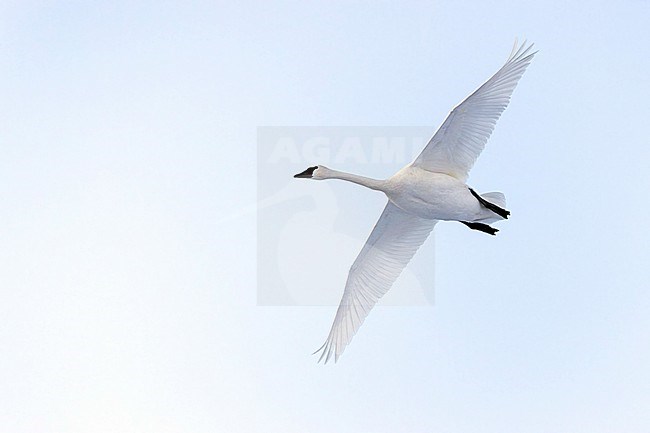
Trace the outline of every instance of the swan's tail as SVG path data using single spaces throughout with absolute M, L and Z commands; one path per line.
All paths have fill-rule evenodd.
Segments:
M 491 192 L 487 193 L 481 194 L 481 197 L 485 200 L 501 208 L 505 209 L 506 207 L 506 199 L 504 194 L 500 192 Z

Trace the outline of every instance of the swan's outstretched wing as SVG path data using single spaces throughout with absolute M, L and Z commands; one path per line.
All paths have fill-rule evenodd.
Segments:
M 333 354 L 336 361 L 361 325 L 365 318 L 376 303 L 390 288 L 417 250 L 429 235 L 437 221 L 424 219 L 405 212 L 389 201 L 362 250 L 350 269 L 345 289 L 327 340 L 315 353 L 322 351 L 319 361 L 324 359 L 326 363 Z
M 467 179 L 469 171 L 485 145 L 494 128 L 497 121 L 509 102 L 516 85 L 534 56 L 535 52 L 531 53 L 532 44 L 527 47 L 525 41 L 520 47 L 516 42 L 512 52 L 504 66 L 500 69 L 487 81 L 451 111 L 447 118 L 434 135 L 412 165 L 430 171 L 448 174 L 463 181 Z

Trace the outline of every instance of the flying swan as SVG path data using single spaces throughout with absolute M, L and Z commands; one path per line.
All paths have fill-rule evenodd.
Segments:
M 513 49 L 505 64 L 492 77 L 452 110 L 417 158 L 388 179 L 378 180 L 334 170 L 321 165 L 310 167 L 293 177 L 318 180 L 329 179 L 341 179 L 383 192 L 388 197 L 388 203 L 349 272 L 344 292 L 327 340 L 314 354 L 321 352 L 319 360 L 327 363 L 333 355 L 336 362 L 374 305 L 387 292 L 418 249 L 427 238 L 438 221 L 458 221 L 472 229 L 495 235 L 498 230 L 488 224 L 508 218 L 510 212 L 505 209 L 505 196 L 499 192 L 479 194 L 466 184 L 469 171 L 484 147 L 498 119 L 507 106 L 514 89 L 536 52 L 531 53 L 532 45 L 526 46 L 526 41 L 518 48 L 516 40 Z

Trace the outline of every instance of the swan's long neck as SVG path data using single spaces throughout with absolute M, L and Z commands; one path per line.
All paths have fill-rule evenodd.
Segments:
M 326 174 L 321 178 L 326 179 L 339 179 L 355 183 L 366 187 L 374 190 L 378 190 L 382 191 L 386 181 L 382 180 L 373 179 L 362 176 L 330 169 L 327 169 Z

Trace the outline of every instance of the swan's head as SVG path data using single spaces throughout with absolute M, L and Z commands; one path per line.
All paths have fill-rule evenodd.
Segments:
M 294 175 L 294 178 L 305 178 L 318 180 L 325 179 L 329 170 L 326 167 L 319 165 L 310 167 L 298 174 Z

